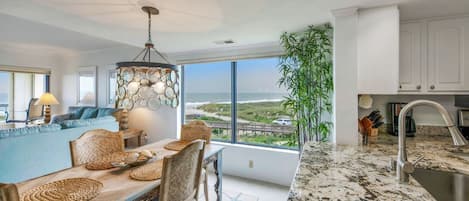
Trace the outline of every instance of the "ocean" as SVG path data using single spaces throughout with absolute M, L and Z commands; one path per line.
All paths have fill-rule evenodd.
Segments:
M 205 104 L 210 103 L 231 103 L 231 97 L 230 93 L 185 93 L 185 100 L 186 104 L 197 105 Z M 283 93 L 238 93 L 237 96 L 238 103 L 264 102 L 275 102 L 283 100 L 287 94 Z

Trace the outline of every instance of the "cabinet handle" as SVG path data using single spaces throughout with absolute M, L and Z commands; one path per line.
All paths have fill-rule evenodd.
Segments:
M 417 84 L 416 89 L 420 90 L 421 89 L 421 85 L 418 85 Z
M 402 89 L 402 85 L 399 85 L 399 89 Z
M 432 85 L 431 84 L 430 89 L 435 89 L 435 87 L 436 86 Z

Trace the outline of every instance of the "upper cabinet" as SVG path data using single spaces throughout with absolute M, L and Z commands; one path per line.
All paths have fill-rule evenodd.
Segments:
M 455 19 L 432 21 L 428 23 L 428 84 L 427 89 L 430 91 L 469 91 L 469 18 L 461 18 L 459 19 Z
M 429 94 L 467 94 L 469 91 L 469 17 L 456 18 L 439 20 L 424 20 L 417 22 L 400 24 L 400 44 L 399 73 L 399 93 Z
M 400 41 L 399 45 L 400 49 L 399 56 L 399 90 L 404 91 L 417 92 L 422 90 L 422 73 L 423 75 L 422 66 L 422 27 L 420 23 L 410 23 L 406 24 L 402 24 L 400 27 Z
M 369 9 L 359 10 L 358 15 L 357 43 L 358 91 L 361 94 L 395 94 L 398 92 L 399 80 L 399 11 L 397 6 L 387 6 L 385 7 L 373 8 Z

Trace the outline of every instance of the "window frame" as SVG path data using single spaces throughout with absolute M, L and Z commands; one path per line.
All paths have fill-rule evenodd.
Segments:
M 113 66 L 107 68 L 106 71 L 106 103 L 107 107 L 114 107 L 115 105 L 115 101 L 117 100 L 114 100 L 114 103 L 111 102 L 110 98 L 112 94 L 111 93 L 111 85 L 110 87 L 111 75 L 114 74 L 115 74 L 115 78 L 117 83 L 117 71 L 115 65 L 111 65 Z M 115 93 L 114 96 L 115 98 L 117 97 Z M 116 86 L 116 91 L 117 89 L 117 84 Z
M 215 139 L 211 139 L 214 141 L 224 143 L 245 145 L 247 146 L 262 147 L 275 149 L 286 150 L 298 151 L 300 147 L 292 148 L 272 145 L 264 144 L 259 144 L 242 142 L 238 141 L 237 136 L 237 109 L 238 102 L 237 98 L 238 90 L 237 92 L 238 78 L 237 76 L 238 72 L 238 67 L 237 65 L 240 60 L 255 59 L 272 58 L 282 56 L 280 55 L 274 55 L 270 56 L 260 57 L 241 59 L 231 60 L 225 60 L 230 61 L 231 65 L 231 71 L 230 75 L 231 81 L 231 89 L 230 93 L 231 97 L 231 141 L 223 141 Z M 181 108 L 180 112 L 181 118 L 181 125 L 184 125 L 185 121 L 185 106 L 186 102 L 185 95 L 185 65 L 196 64 L 194 63 L 188 63 L 184 64 L 181 64 L 180 76 L 181 78 L 181 91 L 180 89 Z M 207 61 L 207 63 L 214 62 L 212 61 Z M 199 63 L 205 63 L 203 62 L 196 62 Z
M 98 87 L 97 78 L 97 66 L 89 66 L 87 67 L 79 67 L 76 76 L 77 74 L 77 90 L 76 105 L 85 106 L 90 106 L 97 107 L 98 103 L 98 90 L 97 85 Z M 81 104 L 80 99 L 80 75 L 83 73 L 90 73 L 92 74 L 94 78 L 94 82 L 93 84 L 95 100 L 94 99 L 94 104 L 85 105 Z

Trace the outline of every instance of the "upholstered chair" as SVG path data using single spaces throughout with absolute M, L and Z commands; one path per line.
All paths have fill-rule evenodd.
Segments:
M 93 161 L 95 161 L 103 157 L 112 153 L 124 151 L 124 147 L 123 134 L 120 132 L 114 132 L 103 129 L 96 129 L 88 131 L 83 134 L 77 139 L 70 142 L 70 147 L 72 163 L 72 166 L 76 166 L 84 164 Z
M 20 199 L 16 185 L 12 184 L 6 184 L 0 183 L 0 201 L 20 201 Z
M 163 160 L 163 167 L 158 201 L 197 201 L 200 178 L 202 170 L 202 164 L 204 153 L 205 142 L 201 140 L 197 140 L 192 142 L 183 149 L 174 155 L 166 156 Z

